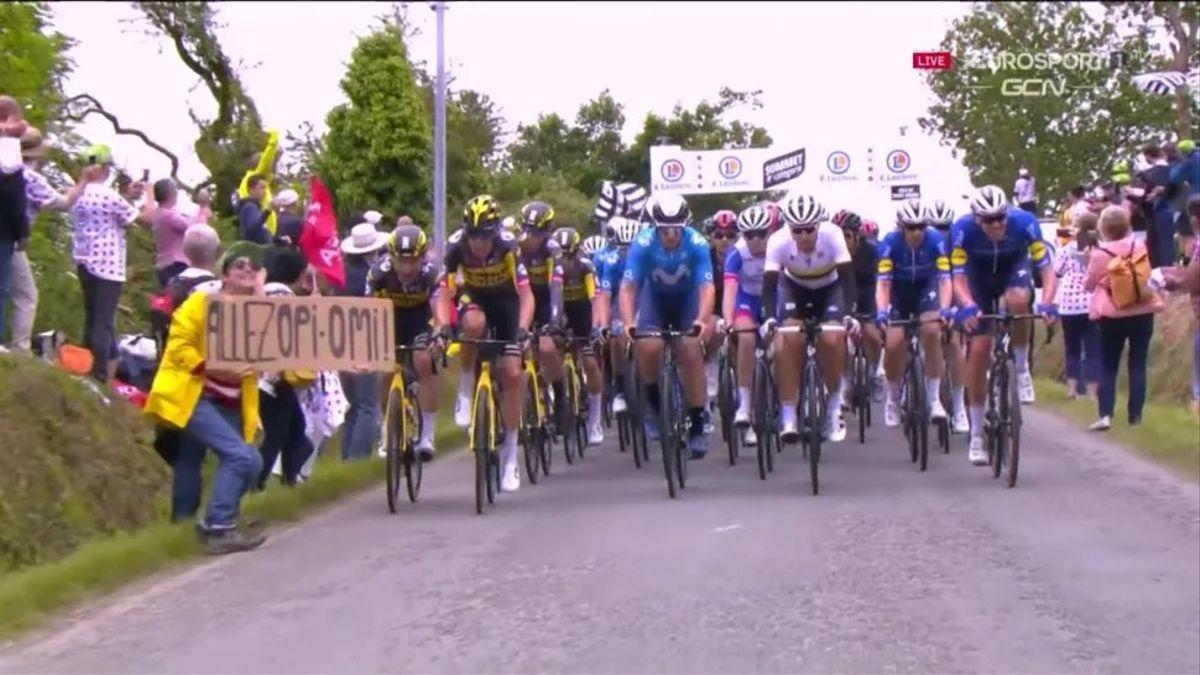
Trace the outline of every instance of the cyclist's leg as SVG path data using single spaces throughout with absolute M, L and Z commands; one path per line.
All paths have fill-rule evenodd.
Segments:
M 964 393 L 965 357 L 965 352 L 962 334 L 957 331 L 952 331 L 946 349 L 945 360 L 948 373 L 949 373 L 953 423 L 956 433 L 965 433 L 968 426 Z
M 780 410 L 780 428 L 788 438 L 783 440 L 792 442 L 797 429 L 796 414 L 799 397 L 801 372 L 806 354 L 806 336 L 801 332 L 777 335 L 774 346 L 774 373 Z M 801 306 L 804 299 L 801 289 L 782 275 L 779 279 L 777 319 L 786 326 L 797 326 L 801 324 L 801 318 L 812 309 Z
M 1029 356 L 1032 333 L 1032 319 L 1013 322 L 1011 332 L 1011 342 L 1015 365 L 1016 377 L 1022 403 L 1032 403 L 1035 399 L 1035 395 L 1032 377 L 1029 371 Z M 1004 293 L 1004 304 L 1009 314 L 1029 314 L 1032 308 L 1033 292 L 1032 281 L 1026 264 L 1019 269 L 1007 280 Z
M 965 377 L 970 434 L 970 444 L 969 460 L 976 465 L 987 464 L 987 459 L 982 440 L 984 413 L 986 405 L 986 383 L 992 348 L 991 321 L 981 320 L 969 340 Z M 972 298 L 984 314 L 996 313 L 1002 292 L 994 281 L 987 283 L 982 279 L 976 279 L 968 274 L 968 281 Z
M 661 398 L 659 376 L 664 346 L 664 342 L 659 339 L 639 339 L 634 344 L 634 351 L 639 377 L 645 384 L 646 402 L 649 414 L 643 415 L 647 429 L 647 436 L 652 440 L 657 440 Z M 659 314 L 660 299 L 647 289 L 642 289 L 638 296 L 637 332 L 646 331 L 661 330 L 664 326 Z
M 689 446 L 694 457 L 703 456 L 707 450 L 704 435 L 707 403 L 709 399 L 707 387 L 707 375 L 701 341 L 695 337 L 686 337 L 678 341 L 679 376 L 683 388 L 689 421 Z M 698 291 L 693 291 L 687 298 L 678 300 L 672 307 L 674 316 L 670 317 L 671 327 L 677 330 L 686 331 L 696 320 L 698 313 Z
M 736 376 L 738 392 L 738 408 L 734 418 L 741 423 L 749 423 L 751 412 L 751 391 L 755 362 L 756 335 L 751 332 L 737 334 L 736 347 Z M 754 329 L 758 328 L 758 319 L 761 315 L 761 298 L 744 294 L 739 290 L 735 312 L 734 329 Z
M 478 350 L 475 345 L 459 344 L 459 388 L 456 402 L 455 415 L 456 425 L 464 429 L 470 426 L 472 413 L 471 407 L 475 384 L 475 375 L 474 371 Z M 459 328 L 462 338 L 475 340 L 482 339 L 486 333 L 487 319 L 483 309 L 464 295 L 459 311 Z
M 515 295 L 490 298 L 486 308 L 488 324 L 492 327 L 495 340 L 508 342 L 499 361 L 496 377 L 500 390 L 500 409 L 504 435 L 500 450 L 501 476 L 501 489 L 507 492 L 519 489 L 520 481 L 518 469 L 517 448 L 518 432 L 521 422 L 524 391 L 521 387 L 522 369 L 522 346 L 515 342 L 519 318 L 519 299 Z
M 918 305 L 919 319 L 923 322 L 920 328 L 920 338 L 924 354 L 924 367 L 927 391 L 926 392 L 931 418 L 936 419 L 946 418 L 946 414 L 940 399 L 940 390 L 943 367 L 941 337 L 941 323 L 937 321 L 939 305 L 935 278 L 923 292 Z
M 884 363 L 887 394 L 886 395 L 884 416 L 885 420 L 885 426 L 894 427 L 899 426 L 900 420 L 899 415 L 903 373 L 907 363 L 907 346 L 904 339 L 904 329 L 900 326 L 889 326 L 886 332 L 886 344 L 884 350 Z M 893 316 L 898 316 L 898 312 L 893 312 Z
M 428 334 L 421 334 L 413 341 L 416 346 L 427 347 L 426 351 L 418 351 L 413 354 L 413 360 L 418 380 L 418 401 L 422 412 L 421 433 L 418 445 L 422 452 L 428 451 L 428 456 L 433 454 L 441 384 L 434 365 L 438 354 L 438 348 L 429 338 Z
M 613 409 L 617 414 L 628 409 L 625 395 L 628 390 L 626 353 L 628 353 L 629 340 L 623 329 L 623 323 L 618 319 L 614 319 L 611 324 L 610 333 L 612 337 L 604 347 L 609 353 L 615 389 L 613 396 Z
M 840 285 L 835 282 L 823 289 L 821 303 L 823 324 L 839 330 L 825 330 L 818 337 L 817 356 L 828 395 L 826 411 L 827 415 L 826 423 L 827 437 L 836 442 L 842 440 L 845 433 L 841 410 L 844 397 L 843 374 L 845 369 L 847 349 L 844 330 L 842 330 L 842 318 L 846 313 Z
M 604 382 L 599 362 L 591 345 L 574 347 L 576 362 L 581 364 L 588 394 L 588 444 L 597 445 L 603 441 L 602 409 L 603 401 Z M 590 301 L 568 304 L 565 309 L 570 330 L 576 337 L 585 337 L 589 335 L 592 324 L 592 310 Z

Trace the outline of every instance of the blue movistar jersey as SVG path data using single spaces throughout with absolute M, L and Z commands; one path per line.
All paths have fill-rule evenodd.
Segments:
M 1021 209 L 1008 207 L 1005 233 L 999 242 L 992 242 L 974 215 L 968 214 L 961 217 L 951 226 L 952 248 L 950 257 L 953 275 L 965 275 L 973 279 L 1007 279 L 1031 260 L 1034 267 L 1041 269 L 1051 264 L 1051 258 L 1048 248 L 1042 238 L 1038 221 L 1034 215 Z
M 688 226 L 683 232 L 681 243 L 673 249 L 664 248 L 656 229 L 648 228 L 639 233 L 631 246 L 622 278 L 624 282 L 632 283 L 642 290 L 648 290 L 655 294 L 684 294 L 693 292 L 702 285 L 713 283 L 713 271 L 709 244 L 703 235 Z
M 944 278 L 950 276 L 950 266 L 945 239 L 935 228 L 926 227 L 922 244 L 916 249 L 911 248 L 905 240 L 904 231 L 899 229 L 890 231 L 879 244 L 877 271 L 877 278 L 899 284 L 925 287 L 935 278 Z
M 599 290 L 609 293 L 614 294 L 619 290 L 619 286 L 626 264 L 627 253 L 623 256 L 617 247 L 610 247 L 598 253 L 596 259 Z

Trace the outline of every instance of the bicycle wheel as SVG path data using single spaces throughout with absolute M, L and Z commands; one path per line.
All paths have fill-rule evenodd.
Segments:
M 757 437 L 756 454 L 760 480 L 765 480 L 768 472 L 768 463 L 771 451 L 771 443 L 769 429 L 771 415 L 769 389 L 770 385 L 766 363 L 760 360 L 756 362 L 753 385 L 753 395 L 752 406 L 755 430 Z
M 520 433 L 526 471 L 531 483 L 537 485 L 540 469 L 541 458 L 540 437 L 540 425 L 538 424 L 535 395 L 535 388 L 532 380 L 527 384 L 523 412 L 522 427 Z
M 992 413 L 991 418 L 993 457 L 992 469 L 994 479 L 999 477 L 1007 460 L 1007 445 L 1006 430 L 1003 423 L 1010 416 L 1010 408 L 1012 382 L 1008 378 L 1007 369 L 998 364 L 993 367 Z
M 537 423 L 538 433 L 540 437 L 539 451 L 541 462 L 542 476 L 548 476 L 552 465 L 553 453 L 553 437 L 545 419 L 539 419 Z M 539 389 L 542 400 L 542 410 L 552 415 L 553 408 L 550 404 L 545 380 L 539 380 Z
M 727 446 L 730 466 L 737 464 L 737 440 L 738 432 L 732 423 L 736 405 L 736 391 L 733 379 L 733 373 L 727 358 L 727 352 L 723 347 L 718 356 L 718 410 L 721 420 L 722 437 Z
M 575 457 L 574 440 L 576 436 L 575 430 L 576 420 L 576 405 L 574 401 L 574 388 L 572 383 L 574 372 L 573 367 L 568 364 L 565 369 L 564 386 L 564 400 L 560 402 L 556 401 L 556 405 L 561 405 L 566 412 L 558 419 L 562 421 L 561 428 L 557 430 L 563 441 L 564 454 L 568 465 L 574 464 Z
M 676 408 L 674 387 L 670 386 L 671 380 L 669 370 L 665 367 L 659 381 L 660 387 L 660 433 L 662 457 L 664 472 L 667 482 L 669 496 L 673 499 L 677 497 L 678 486 L 676 482 L 678 469 L 674 466 L 678 459 L 676 434 L 678 426 L 675 420 Z
M 860 349 L 854 356 L 852 372 L 853 376 L 852 399 L 858 424 L 860 445 L 865 443 L 865 433 L 867 417 L 867 409 L 870 404 L 867 379 L 867 365 L 865 356 Z
M 805 369 L 804 404 L 806 412 L 808 430 L 807 435 L 807 450 L 812 488 L 812 494 L 817 495 L 819 490 L 818 473 L 818 466 L 820 458 L 823 427 L 823 414 L 821 402 L 822 392 L 822 385 L 819 372 L 814 359 L 809 359 Z
M 779 432 L 780 414 L 780 403 L 775 382 L 768 369 L 764 369 L 768 375 L 765 379 L 767 388 L 766 397 L 768 414 L 765 432 L 769 440 L 766 461 L 768 473 L 773 473 L 775 467 L 774 463 L 776 455 L 782 452 L 782 439 Z
M 482 514 L 485 500 L 491 504 L 493 499 L 490 472 L 490 459 L 492 452 L 492 440 L 491 435 L 492 427 L 491 412 L 486 400 L 487 392 L 478 392 L 476 398 L 472 425 L 472 450 L 475 455 L 475 493 L 477 514 Z
M 422 413 L 419 401 L 411 390 L 408 395 L 409 405 L 404 416 L 404 427 L 401 438 L 405 438 L 404 463 L 404 470 L 407 492 L 410 502 L 416 502 L 419 495 L 423 474 L 423 460 L 416 447 L 423 432 L 422 425 Z
M 385 422 L 385 439 L 387 482 L 387 502 L 389 510 L 393 514 L 397 512 L 402 468 L 401 449 L 404 437 L 403 430 L 404 421 L 400 409 L 400 391 L 390 388 L 388 398 Z
M 1022 423 L 1022 415 L 1019 394 L 1016 387 L 1010 385 L 1009 390 L 1008 413 L 1005 420 L 1006 424 L 1002 425 L 1007 429 L 1008 446 L 1006 459 L 1005 476 L 1006 483 L 1009 488 L 1015 487 L 1017 479 L 1020 449 L 1020 435 Z M 1006 368 L 1009 372 L 1009 383 L 1013 381 L 1013 365 L 1011 361 L 1006 361 Z
M 685 400 L 683 395 L 681 383 L 676 376 L 674 384 L 676 407 L 675 419 L 678 426 L 675 434 L 677 441 L 675 445 L 677 455 L 675 464 L 677 473 L 677 479 L 680 489 L 685 489 L 690 458 L 690 453 L 686 439 L 690 439 L 690 423 L 682 407 Z
M 923 358 L 918 354 L 912 358 L 912 380 L 913 396 L 910 401 L 912 408 L 911 412 L 914 422 L 914 441 L 916 445 L 919 470 L 924 472 L 927 468 L 928 458 L 928 405 L 924 383 L 924 365 Z

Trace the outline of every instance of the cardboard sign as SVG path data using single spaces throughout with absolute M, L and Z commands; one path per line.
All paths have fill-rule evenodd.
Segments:
M 206 309 L 207 369 L 237 370 L 246 366 L 265 372 L 296 369 L 337 371 L 356 369 L 391 372 L 395 365 L 395 342 L 392 303 L 384 299 L 371 298 L 278 296 L 274 297 L 212 295 Z

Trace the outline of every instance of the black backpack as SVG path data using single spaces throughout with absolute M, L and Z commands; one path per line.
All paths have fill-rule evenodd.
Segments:
M 217 279 L 211 274 L 184 277 L 178 275 L 169 280 L 165 289 L 150 298 L 150 312 L 151 334 L 156 342 L 158 357 L 161 360 L 166 345 L 167 335 L 171 322 L 173 313 L 191 294 L 197 285 Z

